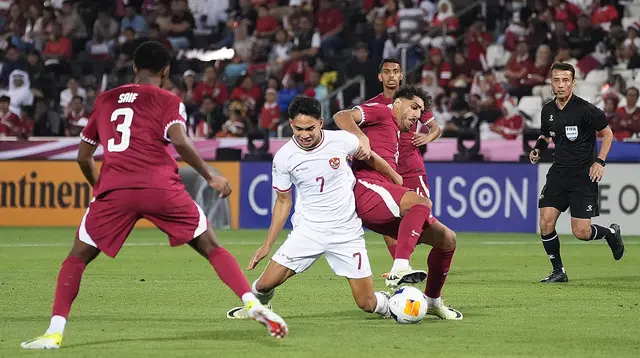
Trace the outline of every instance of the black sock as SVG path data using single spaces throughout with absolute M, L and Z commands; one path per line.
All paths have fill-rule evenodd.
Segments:
M 591 234 L 589 240 L 596 240 L 605 239 L 603 238 L 609 239 L 614 238 L 615 233 L 612 233 L 610 229 L 599 225 L 593 224 L 591 226 Z
M 551 262 L 554 270 L 563 269 L 563 266 L 560 254 L 560 244 L 558 236 L 555 230 L 553 232 L 547 235 L 541 235 L 541 239 L 545 250 L 548 255 Z

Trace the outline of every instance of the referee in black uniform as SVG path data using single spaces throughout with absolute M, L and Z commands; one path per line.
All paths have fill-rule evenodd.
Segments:
M 552 87 L 556 97 L 542 107 L 541 134 L 529 156 L 531 162 L 535 164 L 539 162 L 541 154 L 552 139 L 555 145 L 554 161 L 546 177 L 546 181 L 539 198 L 541 240 L 554 269 L 549 276 L 540 281 L 545 283 L 569 281 L 560 257 L 560 242 L 554 227 L 560 214 L 570 207 L 572 233 L 576 238 L 586 241 L 606 239 L 616 261 L 624 255 L 624 248 L 619 225 L 615 224 L 605 227 L 591 223 L 591 218 L 599 215 L 598 183 L 603 177 L 605 162 L 613 140 L 613 135 L 603 111 L 572 93 L 575 82 L 575 70 L 572 65 L 564 63 L 556 63 L 551 66 Z M 601 150 L 597 153 L 596 132 L 603 136 Z

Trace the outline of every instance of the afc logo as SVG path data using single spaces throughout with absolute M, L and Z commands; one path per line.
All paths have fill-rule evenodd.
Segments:
M 336 157 L 329 159 L 329 163 L 332 169 L 337 170 L 340 166 L 340 158 Z

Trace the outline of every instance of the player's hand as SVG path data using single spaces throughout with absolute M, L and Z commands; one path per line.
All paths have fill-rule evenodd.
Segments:
M 394 173 L 391 178 L 392 182 L 395 184 L 402 186 L 403 184 L 403 177 L 397 173 Z
M 540 150 L 538 149 L 534 149 L 530 152 L 529 156 L 530 162 L 533 164 L 537 164 L 540 160 L 541 159 L 540 154 Z
M 601 164 L 597 163 L 595 163 L 590 167 L 589 176 L 592 182 L 600 182 L 603 176 L 604 172 L 604 168 Z
M 254 253 L 254 254 L 248 265 L 247 270 L 252 270 L 256 267 L 258 263 L 268 255 L 270 251 L 270 247 L 262 246 Z
M 208 184 L 213 188 L 219 191 L 220 192 L 219 197 L 221 198 L 225 198 L 229 196 L 231 194 L 232 190 L 230 185 L 225 177 L 217 175 L 213 175 L 211 180 L 208 181 Z
M 359 138 L 360 144 L 359 142 L 359 147 L 355 154 L 354 155 L 355 158 L 359 160 L 367 160 L 370 158 L 371 154 L 371 150 L 370 143 L 368 137 L 364 136 L 360 136 Z
M 426 144 L 430 142 L 429 141 L 428 134 L 422 133 L 415 133 L 415 134 L 412 139 L 412 142 L 414 146 L 418 147 Z

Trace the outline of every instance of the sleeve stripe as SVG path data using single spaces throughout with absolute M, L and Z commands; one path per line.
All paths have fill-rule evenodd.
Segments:
M 187 127 L 186 124 L 184 120 L 173 120 L 166 125 L 164 131 L 164 136 L 165 140 L 169 141 L 170 143 L 170 139 L 168 137 L 168 131 L 171 126 L 175 124 L 181 124 L 185 129 L 186 131 Z
M 82 133 L 80 133 L 80 138 L 84 141 L 92 145 L 97 145 L 97 142 L 88 138 Z
M 365 121 L 365 113 L 362 107 L 360 106 L 355 106 L 354 108 L 359 110 L 361 114 L 361 121 L 356 125 L 361 126 Z
M 273 186 L 273 190 L 274 189 L 279 192 L 283 193 L 291 191 L 292 188 L 290 187 L 287 189 L 284 190 L 282 189 L 277 188 L 279 187 Z

